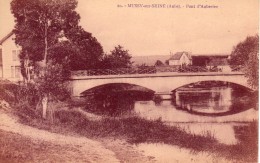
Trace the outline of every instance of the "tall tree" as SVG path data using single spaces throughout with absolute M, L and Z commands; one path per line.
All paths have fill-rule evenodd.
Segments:
M 249 52 L 249 57 L 245 64 L 244 65 L 243 71 L 245 72 L 245 75 L 248 79 L 248 84 L 254 89 L 258 90 L 259 86 L 259 48 L 258 46 L 254 46 L 250 53 Z
M 69 30 L 74 27 L 78 25 L 79 17 L 75 10 L 77 4 L 76 0 L 33 0 L 35 1 L 27 0 L 13 0 L 11 3 L 11 9 L 14 16 L 16 22 L 14 31 L 16 36 L 15 42 L 22 47 L 22 52 L 20 56 L 22 63 L 28 63 L 23 60 L 29 60 L 33 62 L 42 61 L 39 75 L 36 79 L 36 85 L 39 90 L 38 93 L 39 98 L 42 105 L 42 114 L 43 118 L 47 119 L 47 114 L 48 104 L 53 93 L 54 92 L 51 86 L 56 82 L 61 80 L 56 79 L 50 80 L 50 76 L 53 76 L 53 68 L 58 65 L 50 65 L 54 62 L 48 62 L 49 56 L 50 51 L 59 43 L 59 38 L 62 38 L 64 31 Z M 54 75 L 55 77 L 60 76 L 58 75 Z
M 38 76 L 35 81 L 39 91 L 39 95 L 43 106 L 43 118 L 46 118 L 46 114 L 48 107 L 48 101 L 54 99 L 54 95 L 58 95 L 57 90 L 52 88 L 58 85 L 61 88 L 65 81 L 60 78 L 64 78 L 64 69 L 70 70 L 69 69 L 78 64 L 78 62 L 82 57 L 83 62 L 89 59 L 94 59 L 99 60 L 99 55 L 103 55 L 103 49 L 96 39 L 91 36 L 91 34 L 85 31 L 78 25 L 80 18 L 79 14 L 75 11 L 77 4 L 77 0 L 12 0 L 11 5 L 11 10 L 15 18 L 15 27 L 14 31 L 16 36 L 15 42 L 23 48 L 20 56 L 22 65 L 29 65 L 28 60 L 32 62 L 34 65 L 38 65 Z M 80 69 L 85 68 L 90 65 L 86 65 L 82 65 Z M 89 61 L 86 63 L 96 63 L 96 61 Z M 34 63 L 41 60 L 41 64 L 36 64 Z M 60 71 L 56 70 L 61 67 Z M 57 81 L 62 83 L 58 84 L 57 85 Z M 57 75 L 53 74 L 57 73 Z M 50 77 L 52 77 L 50 81 Z M 57 77 L 57 79 L 53 78 Z
M 21 59 L 28 55 L 30 60 L 36 61 L 40 61 L 44 60 L 46 64 L 47 60 L 48 51 L 50 47 L 58 43 L 60 37 L 64 37 L 62 35 L 63 31 L 67 31 L 76 26 L 77 26 L 80 18 L 75 9 L 77 5 L 76 0 L 15 0 L 11 1 L 11 9 L 16 21 L 14 33 L 16 34 L 15 42 L 22 47 Z
M 77 4 L 77 0 L 12 0 L 11 5 L 11 9 L 14 16 L 16 24 L 15 25 L 16 43 L 22 47 L 21 59 L 24 64 L 23 59 L 27 58 L 32 61 L 42 61 L 46 64 L 48 59 L 52 59 L 47 55 L 53 51 L 53 53 L 57 53 L 53 47 L 59 46 L 62 38 L 66 38 L 70 43 L 63 44 L 62 47 L 66 45 L 74 48 L 65 48 L 64 50 L 74 51 L 74 55 L 70 55 L 70 66 L 73 70 L 93 68 L 100 62 L 103 54 L 103 49 L 99 42 L 88 32 L 78 25 L 80 18 L 79 14 L 75 11 Z M 61 57 L 66 58 L 66 56 L 59 56 Z
M 230 64 L 234 66 L 234 65 L 238 65 L 242 67 L 242 71 L 245 72 L 245 75 L 248 79 L 248 84 L 254 89 L 258 89 L 259 69 L 259 36 L 257 35 L 253 36 L 251 36 L 246 38 L 246 39 L 235 46 L 231 54 Z
M 255 36 L 250 36 L 248 37 L 243 41 L 237 44 L 233 49 L 231 53 L 231 58 L 229 62 L 232 65 L 239 65 L 243 66 L 248 60 L 249 58 L 249 54 L 251 54 L 254 50 L 257 46 L 258 48 L 259 40 L 259 36 L 257 35 Z

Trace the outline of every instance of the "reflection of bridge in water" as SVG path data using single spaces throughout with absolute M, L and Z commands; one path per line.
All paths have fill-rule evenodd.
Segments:
M 160 72 L 162 73 L 140 74 L 130 74 L 108 75 L 100 75 L 94 76 L 96 75 L 89 76 L 85 74 L 71 75 L 71 82 L 72 96 L 79 96 L 84 91 L 94 87 L 106 84 L 121 83 L 125 83 L 137 85 L 150 89 L 154 91 L 158 94 L 166 94 L 170 92 L 175 89 L 185 85 L 202 81 L 221 81 L 233 83 L 248 87 L 247 80 L 242 72 L 191 72 L 187 73 L 169 72 Z

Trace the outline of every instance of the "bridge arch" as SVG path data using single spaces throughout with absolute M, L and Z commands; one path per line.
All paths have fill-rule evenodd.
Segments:
M 201 82 L 224 82 L 235 85 L 239 86 L 243 88 L 245 88 L 251 91 L 253 91 L 253 90 L 252 88 L 248 86 L 249 85 L 245 83 L 235 82 L 224 80 L 200 80 L 202 81 L 192 82 L 192 81 L 180 86 L 181 87 L 178 87 L 173 90 L 170 91 L 172 92 L 178 89 L 179 88 L 184 87 L 189 85 L 194 84 Z
M 156 92 L 150 89 L 139 85 L 128 83 L 107 83 L 105 84 L 96 86 L 92 88 L 86 90 L 80 93 L 81 96 L 85 96 L 94 94 L 107 93 L 113 93 L 126 91 L 144 93 L 150 94 L 154 94 Z

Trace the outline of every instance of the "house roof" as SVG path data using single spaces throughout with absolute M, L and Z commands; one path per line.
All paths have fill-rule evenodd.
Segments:
M 15 33 L 12 31 L 9 33 L 4 37 L 0 40 L 0 45 L 1 45 L 10 37 Z
M 171 56 L 169 60 L 180 60 L 180 59 L 184 53 L 189 59 L 191 59 L 190 55 L 186 52 L 178 52 L 176 53 L 172 56 Z

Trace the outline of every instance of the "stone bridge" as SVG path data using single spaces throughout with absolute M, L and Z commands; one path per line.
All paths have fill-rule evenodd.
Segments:
M 162 93 L 168 93 L 175 89 L 185 85 L 202 81 L 222 81 L 229 82 L 241 85 L 247 87 L 249 87 L 247 83 L 247 79 L 245 77 L 243 73 L 239 72 L 202 72 L 190 73 L 168 72 L 163 73 L 147 74 L 135 74 L 113 75 L 87 76 L 85 75 L 72 76 L 70 80 L 72 96 L 76 97 L 81 95 L 80 94 L 84 91 L 94 87 L 106 84 L 113 83 L 125 83 L 137 85 L 150 89 L 154 91 L 159 94 Z

